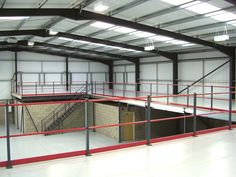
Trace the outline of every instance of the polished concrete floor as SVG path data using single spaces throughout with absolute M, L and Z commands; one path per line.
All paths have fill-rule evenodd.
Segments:
M 68 133 L 52 135 L 47 136 L 41 135 L 32 136 L 20 137 L 11 138 L 11 153 L 12 159 L 17 159 L 31 157 L 60 153 L 81 150 L 85 150 L 86 144 L 86 136 L 85 132 L 71 132 L 73 133 Z M 94 132 L 90 132 L 90 149 L 109 146 L 118 144 L 118 141 L 115 140 L 99 133 Z M 0 139 L 0 161 L 5 161 L 7 156 L 6 149 L 6 139 Z M 3 129 L 0 128 L 0 131 L 3 131 Z M 10 129 L 14 129 L 13 127 Z
M 143 146 L 120 150 L 96 154 L 89 157 L 83 156 L 44 162 L 24 165 L 15 166 L 13 169 L 8 169 L 0 168 L 0 177 L 72 177 L 151 177 L 219 177 L 235 177 L 236 171 L 235 165 L 236 157 L 236 130 L 226 130 L 224 131 L 202 135 L 197 137 L 193 137 L 154 144 L 151 146 Z

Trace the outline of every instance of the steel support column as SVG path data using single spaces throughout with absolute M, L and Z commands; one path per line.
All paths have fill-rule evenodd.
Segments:
M 113 89 L 113 62 L 112 62 L 108 65 L 109 69 L 109 89 Z
M 11 151 L 10 146 L 11 148 L 10 143 L 10 131 L 9 122 L 9 118 L 8 113 L 9 115 L 9 109 L 8 104 L 7 102 L 5 109 L 5 118 L 6 134 L 7 150 L 7 162 L 6 167 L 7 169 L 12 168 L 11 159 Z
M 235 69 L 236 65 L 235 67 L 236 61 L 235 63 L 236 55 L 236 49 L 235 47 L 232 51 L 232 53 L 230 57 L 229 68 L 229 73 L 230 71 L 229 76 L 230 81 L 228 82 L 230 82 L 229 85 L 231 88 L 230 87 L 232 95 L 232 99 L 235 99 L 235 73 L 236 75 Z
M 135 62 L 135 79 L 136 87 L 136 91 L 140 91 L 140 61 L 138 60 L 136 61 Z
M 18 90 L 17 86 L 18 78 L 17 74 L 18 70 L 18 63 L 17 65 L 18 59 L 18 55 L 17 54 L 19 53 L 15 52 L 15 82 L 16 84 L 15 85 L 16 89 L 15 87 L 16 94 Z M 13 80 L 13 82 L 14 82 L 14 81 Z M 14 85 L 14 84 L 13 83 L 13 85 Z M 13 87 L 13 89 L 14 89 L 14 88 Z
M 176 56 L 176 59 L 172 60 L 173 66 L 173 94 L 178 94 L 178 56 Z
M 66 57 L 66 91 L 70 90 L 69 89 L 69 68 L 68 61 L 68 57 Z

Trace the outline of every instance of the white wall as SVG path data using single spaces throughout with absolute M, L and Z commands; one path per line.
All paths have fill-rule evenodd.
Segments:
M 44 84 L 44 82 L 54 82 L 60 84 L 65 81 L 66 61 L 65 57 L 62 57 L 50 55 L 39 54 L 27 52 L 18 52 L 18 72 L 21 72 L 21 74 L 18 74 L 18 81 L 29 82 L 33 82 L 27 84 L 31 85 L 36 82 L 39 84 Z M 108 76 L 108 67 L 101 63 L 92 62 L 81 59 L 77 59 L 69 58 L 69 71 L 71 74 L 71 81 L 84 81 L 88 79 L 88 81 L 94 80 L 95 81 L 107 81 Z M 11 98 L 11 79 L 15 71 L 15 59 L 14 52 L 0 52 L 0 99 L 7 99 Z M 65 90 L 64 86 L 58 85 L 58 89 Z M 27 89 L 32 90 L 30 87 Z
M 179 75 L 179 84 L 184 86 L 179 86 L 179 91 L 186 87 L 188 85 L 199 79 L 222 64 L 228 60 L 228 57 L 219 52 L 215 51 L 216 52 L 207 52 L 188 54 L 183 54 L 179 55 L 178 73 Z M 164 57 L 153 57 L 147 58 L 140 59 L 140 76 L 142 82 L 158 82 L 158 84 L 145 84 L 141 85 L 141 92 L 146 93 L 146 94 L 150 92 L 150 87 L 152 87 L 152 91 L 154 92 L 166 94 L 167 90 L 167 84 L 172 84 L 172 79 L 173 75 L 172 70 L 172 62 Z M 190 93 L 210 93 L 210 85 L 219 86 L 228 86 L 229 76 L 229 64 L 226 65 L 206 78 L 206 79 L 190 89 Z M 114 81 L 121 82 L 126 82 L 126 76 L 130 73 L 135 71 L 134 66 L 130 63 L 124 62 L 118 61 L 120 62 L 115 62 L 114 71 L 116 76 Z M 227 92 L 227 89 L 223 88 L 214 88 L 214 92 Z M 132 70 L 128 70 L 126 69 L 131 66 L 133 66 Z M 218 96 L 216 97 L 227 97 L 227 95 Z M 172 93 L 172 87 L 170 87 L 170 93 Z M 125 76 L 123 80 L 123 75 Z

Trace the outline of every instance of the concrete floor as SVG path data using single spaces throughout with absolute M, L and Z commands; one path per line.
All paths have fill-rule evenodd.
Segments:
M 195 138 L 193 137 L 154 144 L 151 147 L 143 146 L 120 150 L 103 153 L 95 154 L 90 157 L 83 156 L 38 163 L 16 166 L 12 169 L 0 169 L 1 177 L 69 177 L 134 177 L 212 177 L 216 176 L 223 177 L 235 177 L 236 171 L 235 165 L 236 157 L 236 130 L 227 130 L 199 136 Z
M 81 150 L 85 150 L 86 144 L 86 136 L 85 132 L 72 132 L 74 133 L 69 133 L 52 135 L 48 136 L 40 135 L 33 136 L 19 137 L 11 138 L 11 153 L 12 159 L 16 159 L 23 158 L 39 156 L 53 154 Z M 118 141 L 117 141 L 99 133 L 94 132 L 90 132 L 90 147 L 91 149 L 100 147 L 104 147 L 118 144 Z M 6 139 L 0 139 L 0 147 L 1 151 L 0 156 L 0 161 L 6 161 Z

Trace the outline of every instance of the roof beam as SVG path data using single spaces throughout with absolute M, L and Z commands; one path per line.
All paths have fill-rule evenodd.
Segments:
M 55 36 L 68 38 L 76 40 L 81 40 L 90 42 L 95 43 L 106 44 L 104 45 L 115 46 L 130 49 L 131 49 L 143 52 L 147 52 L 157 54 L 159 54 L 169 59 L 173 60 L 175 59 L 177 54 L 175 53 L 168 52 L 156 50 L 149 51 L 145 51 L 143 47 L 135 46 L 117 42 L 106 40 L 96 38 L 86 37 L 88 36 L 83 36 L 72 34 L 59 32 L 58 34 L 54 35 L 55 38 Z M 43 37 L 51 37 L 51 35 L 49 35 L 49 31 L 44 29 L 40 30 L 29 30 L 11 31 L 0 31 L 0 36 L 4 36 L 23 35 L 33 35 Z M 128 60 L 132 59 L 132 57 L 126 58 L 128 57 L 120 55 L 120 57 L 125 57 L 122 59 Z
M 108 16 L 84 10 L 80 11 L 77 9 L 49 9 L 51 8 L 43 9 L 13 9 L 10 8 L 6 9 L 1 9 L 0 14 L 0 16 L 61 16 L 75 20 L 96 20 L 104 22 L 135 29 L 152 33 L 166 36 L 171 37 L 176 39 L 198 44 L 207 46 L 212 47 L 228 55 L 231 55 L 231 49 L 228 47 L 200 39 L 185 35 L 158 28 L 137 23 L 126 20 L 121 19 Z
M 73 58 L 89 60 L 89 61 L 98 62 L 108 65 L 113 61 L 111 60 L 106 60 L 108 61 L 100 60 L 102 59 L 96 57 L 88 56 L 72 53 L 61 52 L 50 50 L 40 49 L 36 47 L 30 47 L 22 46 L 18 46 L 18 50 L 19 49 L 22 51 L 37 52 L 35 53 L 46 54 L 60 56 Z
M 114 59 L 131 60 L 136 59 L 136 57 L 130 57 L 122 55 L 116 54 L 114 54 L 102 52 L 91 50 L 83 49 L 72 47 L 65 46 L 52 44 L 45 43 L 39 42 L 35 42 L 35 45 L 44 46 L 46 47 L 59 48 L 63 50 L 69 50 L 74 51 L 87 53 L 101 55 L 107 57 L 109 57 Z M 4 31 L 0 31 L 0 36 L 10 36 L 27 35 L 31 35 L 43 37 L 51 37 L 48 30 L 42 29 L 38 29 L 40 30 L 22 30 Z M 26 43 L 25 43 L 26 45 L 28 44 Z
M 222 45 L 217 44 L 207 41 L 178 33 L 158 28 L 137 23 L 126 20 L 116 18 L 107 16 L 105 15 L 99 14 L 92 12 L 87 11 L 83 11 L 81 14 L 82 17 L 86 17 L 91 20 L 96 20 L 104 22 L 109 23 L 116 25 L 123 26 L 130 28 L 136 29 L 137 30 L 144 31 L 152 33 L 159 35 L 162 35 L 174 38 L 175 39 L 181 40 L 185 41 L 202 45 L 212 47 L 228 55 L 232 55 L 230 54 L 232 53 L 230 48 Z
M 95 62 L 99 62 L 108 65 L 113 61 L 109 59 L 105 60 L 101 60 L 103 59 L 96 57 L 98 56 L 93 56 L 83 55 L 75 53 L 68 53 L 64 51 L 57 51 L 41 49 L 35 46 L 31 47 L 26 46 L 23 42 L 19 42 L 18 44 L 11 44 L 1 42 L 0 46 L 5 46 L 0 48 L 0 51 L 27 51 L 34 52 L 42 54 L 48 54 L 58 56 L 69 57 L 73 58 L 84 59 Z
M 92 38 L 90 37 L 77 35 L 65 33 L 59 32 L 57 35 L 57 36 L 69 38 L 78 40 L 82 40 L 94 43 L 98 43 L 107 45 L 111 46 L 115 46 L 124 48 L 131 49 L 143 52 L 147 52 L 152 53 L 159 54 L 167 58 L 172 60 L 175 59 L 175 53 L 172 53 L 163 51 L 155 50 L 149 51 L 145 51 L 143 47 L 135 46 L 122 43 L 106 40 L 104 40 L 96 38 Z
M 92 54 L 101 55 L 97 57 L 105 57 L 106 57 L 113 60 L 119 59 L 122 60 L 136 60 L 137 58 L 132 57 L 122 56 L 114 54 L 110 54 L 102 52 L 98 52 L 90 50 L 76 48 L 74 47 L 63 46 L 59 45 L 51 44 L 40 42 L 34 42 L 34 46 L 45 47 L 53 48 L 58 49 L 71 51 L 78 52 L 82 52 L 88 54 Z M 20 44 L 27 45 L 27 42 L 29 41 L 19 41 Z M 102 59 L 104 58 L 100 58 Z

